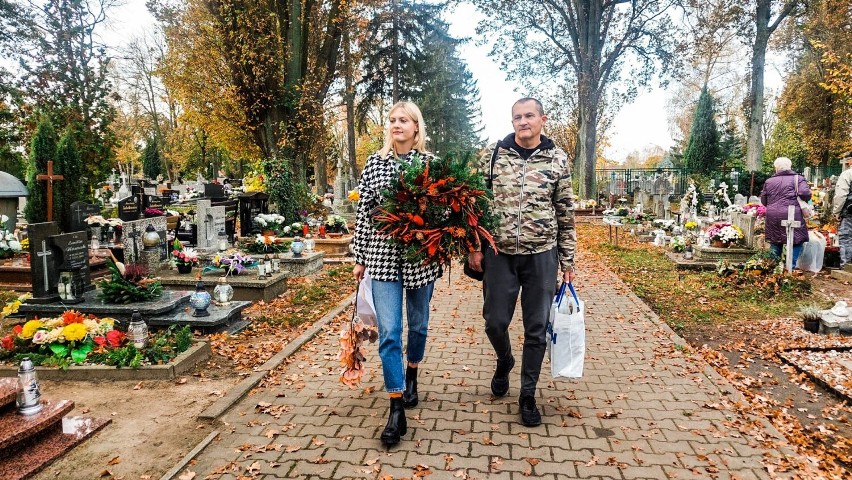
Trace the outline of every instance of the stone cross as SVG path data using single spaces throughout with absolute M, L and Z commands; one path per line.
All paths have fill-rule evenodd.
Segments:
M 53 209 L 53 182 L 56 181 L 65 180 L 63 175 L 54 174 L 53 169 L 53 162 L 51 159 L 47 164 L 47 174 L 38 174 L 36 177 L 37 180 L 42 180 L 47 181 L 47 220 L 48 222 L 52 221 Z
M 47 244 L 46 240 L 41 240 L 41 250 L 37 252 L 37 256 L 41 258 L 42 260 L 44 272 L 44 290 L 48 291 L 50 287 L 48 272 L 48 261 L 47 257 L 53 254 L 51 250 L 47 248 Z M 53 169 L 50 167 L 49 171 Z
M 801 222 L 795 220 L 795 207 L 791 204 L 788 208 L 788 215 L 786 220 L 782 220 L 781 224 L 785 227 L 787 240 L 786 243 L 786 268 L 788 272 L 792 272 L 793 266 L 793 246 L 795 229 L 801 226 Z

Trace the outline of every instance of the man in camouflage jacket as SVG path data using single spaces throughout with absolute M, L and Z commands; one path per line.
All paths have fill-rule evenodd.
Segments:
M 541 416 L 535 402 L 536 387 L 547 344 L 546 327 L 554 294 L 557 269 L 563 272 L 562 279 L 567 282 L 574 280 L 574 259 L 576 247 L 576 235 L 573 211 L 570 163 L 565 152 L 540 133 L 547 119 L 539 100 L 524 97 L 512 106 L 512 121 L 515 132 L 484 151 L 479 163 L 494 196 L 491 207 L 499 222 L 494 238 L 498 251 L 473 252 L 469 258 L 470 268 L 484 272 L 483 286 L 484 298 L 483 314 L 486 324 L 486 333 L 495 350 L 497 362 L 491 385 L 494 396 L 505 396 L 509 389 L 509 374 L 515 363 L 508 331 L 519 293 L 525 330 L 521 370 L 520 409 L 522 424 L 535 427 L 541 423 Z

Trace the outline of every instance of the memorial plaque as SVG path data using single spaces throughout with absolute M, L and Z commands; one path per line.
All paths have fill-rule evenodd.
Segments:
M 57 283 L 58 279 L 53 249 L 51 247 L 50 237 L 59 234 L 59 226 L 51 222 L 29 224 L 27 230 L 29 242 L 29 250 L 31 261 L 31 278 L 33 294 L 33 298 L 28 301 L 32 303 L 47 303 L 58 299 Z
M 89 216 L 101 214 L 101 209 L 99 204 L 90 204 L 82 201 L 78 201 L 71 204 L 71 221 L 70 225 L 73 232 L 87 230 L 88 226 L 86 220 Z
M 147 195 L 152 196 L 157 194 L 157 192 L 156 187 L 147 187 L 143 189 L 145 195 Z
M 81 284 L 77 286 L 82 291 L 90 287 L 89 252 L 87 238 L 85 232 L 74 232 L 71 233 L 52 236 L 50 239 L 54 248 L 56 269 L 60 271 L 80 271 Z
M 226 201 L 212 202 L 212 206 L 220 206 L 225 208 L 225 230 L 227 237 L 228 235 L 229 242 L 233 242 L 236 231 L 236 223 L 238 208 L 238 200 L 224 200 Z
M 123 222 L 138 220 L 141 212 L 141 205 L 138 197 L 134 195 L 131 196 L 119 201 L 118 208 L 119 217 Z

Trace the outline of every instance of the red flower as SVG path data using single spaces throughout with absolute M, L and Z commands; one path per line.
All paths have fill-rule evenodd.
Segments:
M 85 318 L 83 314 L 77 311 L 73 310 L 69 310 L 62 313 L 61 317 L 65 326 L 75 323 L 83 323 Z
M 10 334 L 0 339 L 0 344 L 5 350 L 10 351 L 14 348 L 14 340 L 13 336 Z
M 107 341 L 106 337 L 102 336 L 95 336 L 94 335 L 93 340 L 96 344 L 100 346 L 104 346 L 105 345 Z
M 117 330 L 112 330 L 106 333 L 106 340 L 110 347 L 118 348 L 121 345 L 125 338 L 125 334 Z
M 20 335 L 23 329 L 23 326 L 21 325 L 15 325 L 17 326 L 13 327 L 14 336 L 16 336 Z

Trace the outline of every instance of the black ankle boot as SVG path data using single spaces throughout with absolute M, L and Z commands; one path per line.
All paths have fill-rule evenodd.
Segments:
M 417 378 L 418 368 L 414 367 L 408 366 L 406 370 L 405 383 L 405 390 L 402 397 L 404 408 L 413 408 L 419 403 L 417 388 Z
M 390 398 L 390 410 L 387 424 L 381 435 L 381 443 L 387 447 L 390 447 L 399 443 L 402 436 L 406 435 L 407 429 L 407 425 L 402 398 Z

